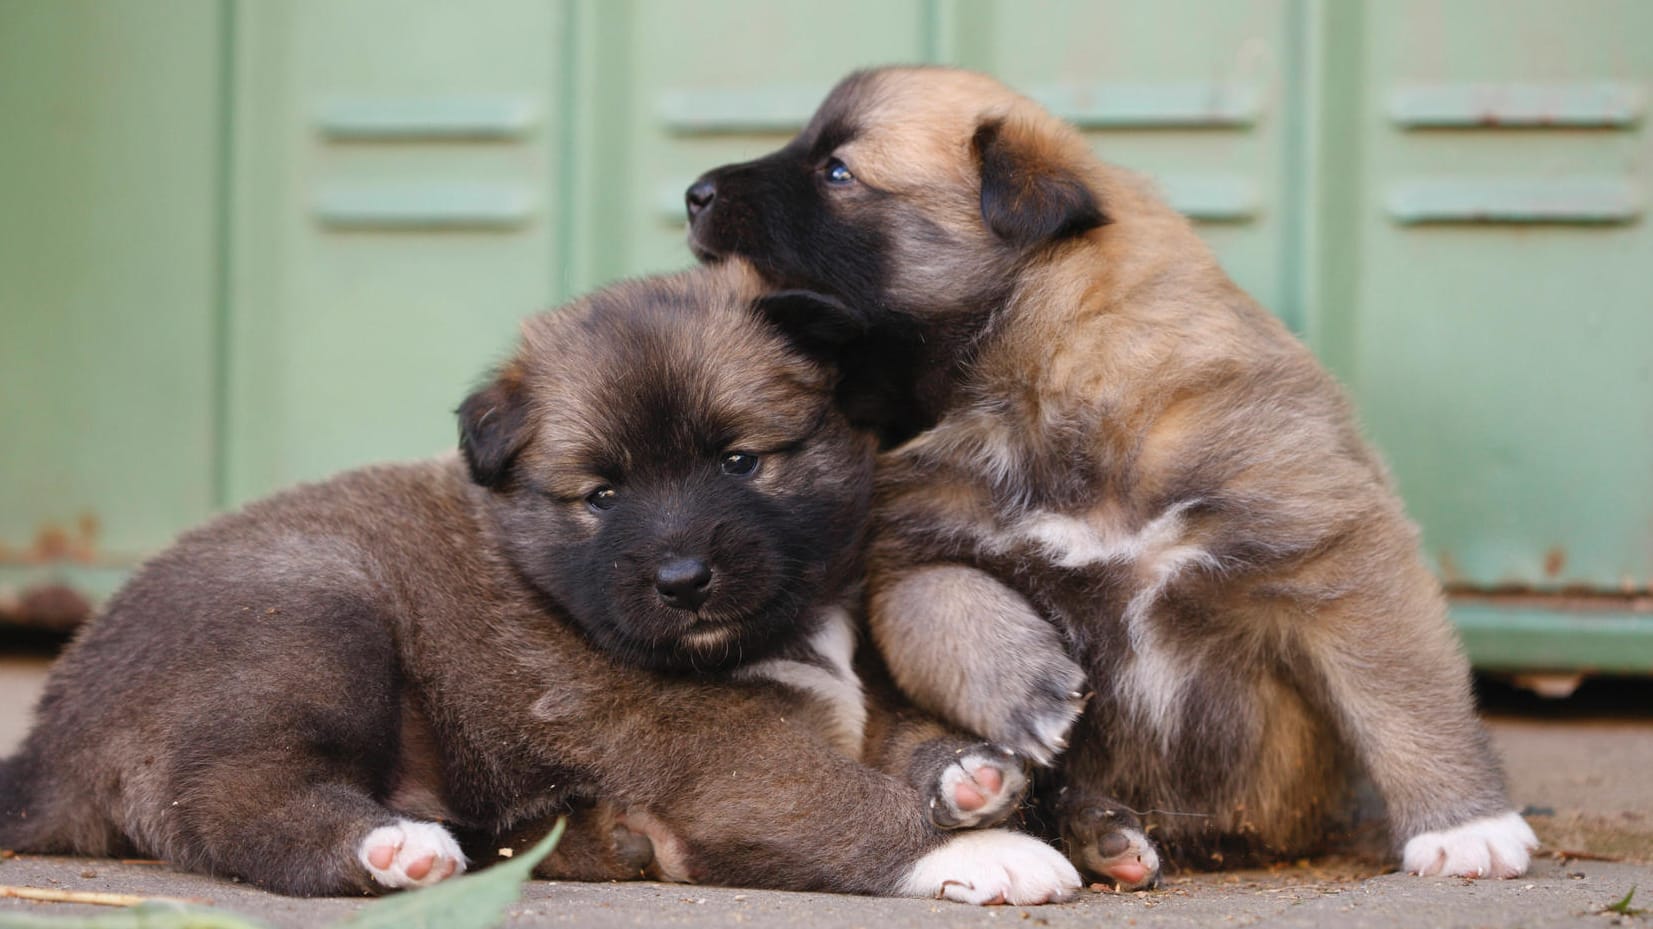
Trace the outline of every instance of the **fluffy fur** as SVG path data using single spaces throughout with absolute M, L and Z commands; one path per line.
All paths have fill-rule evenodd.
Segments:
M 54 667 L 25 747 L 0 767 L 0 846 L 34 852 L 153 856 L 294 895 L 357 892 L 429 884 L 466 868 L 460 838 L 475 852 L 532 837 L 546 816 L 569 813 L 575 825 L 542 874 L 582 878 L 638 876 L 771 887 L 968 897 L 961 889 L 985 869 L 1016 879 L 1002 894 L 1039 903 L 1071 892 L 1079 878 L 1028 852 L 1031 838 L 981 834 L 957 847 L 927 811 L 946 766 L 909 760 L 937 730 L 907 727 L 889 777 L 856 762 L 866 721 L 844 599 L 857 588 L 873 448 L 834 408 L 831 371 L 787 349 L 752 307 L 762 288 L 748 269 L 734 266 L 621 285 L 524 324 L 521 347 L 494 379 L 461 406 L 462 457 L 358 470 L 257 503 L 190 533 L 142 568 Z
M 1344 824 L 1357 775 L 1368 775 L 1385 803 L 1396 846 L 1422 842 L 1431 849 L 1407 856 L 1450 874 L 1521 874 L 1535 840 L 1510 809 L 1497 762 L 1473 710 L 1469 673 L 1410 522 L 1338 387 L 1285 328 L 1230 281 L 1189 225 L 1136 176 L 1098 161 L 1078 131 L 986 76 L 951 69 L 862 71 L 841 82 L 794 141 L 768 157 L 711 171 L 693 188 L 690 243 L 703 260 L 742 255 L 776 287 L 821 291 L 835 300 L 815 305 L 835 320 L 778 314 L 806 347 L 824 332 L 853 331 L 842 391 L 859 398 L 862 419 L 884 431 L 869 579 L 871 630 L 898 683 L 920 704 L 981 735 L 1045 760 L 1061 752 L 1059 820 L 1075 864 L 1132 885 L 1141 868 L 1100 866 L 1136 840 L 1135 810 L 1177 859 L 1207 863 L 1313 851 Z

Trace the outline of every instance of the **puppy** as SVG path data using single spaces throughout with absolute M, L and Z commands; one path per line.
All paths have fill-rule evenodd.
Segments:
M 526 322 L 516 355 L 459 409 L 462 456 L 364 469 L 280 494 L 191 532 L 140 570 L 55 666 L 24 748 L 0 768 L 0 846 L 33 852 L 159 856 L 189 870 L 235 876 L 289 895 L 335 894 L 430 884 L 467 867 L 457 838 L 470 834 L 489 847 L 525 823 L 566 810 L 582 828 L 551 866 L 571 876 L 649 876 L 758 886 L 1040 903 L 1075 890 L 1079 877 L 1057 851 L 1029 837 L 991 829 L 948 838 L 929 808 L 939 793 L 963 802 L 961 825 L 980 824 L 1016 789 L 1010 767 L 966 741 L 942 764 L 927 741 L 902 754 L 902 779 L 857 764 L 867 712 L 850 657 L 856 638 L 843 603 L 855 592 L 871 482 L 872 439 L 852 431 L 833 403 L 831 372 L 791 352 L 752 310 L 762 287 L 748 269 L 734 266 L 620 285 Z M 986 779 L 1002 796 L 959 789 Z
M 1211 862 L 1315 850 L 1340 824 L 1358 771 L 1374 782 L 1406 869 L 1415 873 L 1509 877 L 1524 873 L 1536 838 L 1508 801 L 1499 767 L 1473 709 L 1468 667 L 1384 466 L 1363 440 L 1340 389 L 1278 321 L 1234 286 L 1188 224 L 1133 174 L 1098 162 L 1077 130 L 986 76 L 948 69 L 896 69 L 856 73 L 839 84 L 797 138 L 772 155 L 708 172 L 687 191 L 691 245 L 701 259 L 749 258 L 774 287 L 815 289 L 840 299 L 830 314 L 780 313 L 799 345 L 830 354 L 832 339 L 856 332 L 844 357 L 850 404 L 894 446 L 880 461 L 869 577 L 872 634 L 902 688 L 921 705 L 982 736 L 1049 763 L 1063 750 L 1060 826 L 1076 865 L 1130 887 L 1152 882 L 1159 864 L 1132 811 L 1182 860 Z

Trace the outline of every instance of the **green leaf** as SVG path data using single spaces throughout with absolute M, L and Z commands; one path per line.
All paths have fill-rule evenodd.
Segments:
M 127 909 L 88 916 L 50 916 L 15 913 L 0 913 L 0 929 L 265 929 L 264 925 L 223 910 L 155 901 L 150 901 Z
M 478 873 L 444 881 L 421 890 L 392 895 L 371 903 L 349 919 L 333 924 L 332 929 L 450 929 L 487 929 L 497 924 L 507 907 L 518 899 L 521 886 L 536 865 L 556 847 L 566 827 L 566 819 L 560 819 L 548 836 L 530 849 Z
M 1615 903 L 1604 908 L 1602 912 L 1609 912 L 1629 916 L 1638 916 L 1647 911 L 1639 908 L 1632 908 L 1630 905 L 1637 888 L 1634 884 L 1624 897 Z
M 548 835 L 535 846 L 508 861 L 472 875 L 450 879 L 424 889 L 395 894 L 373 902 L 348 919 L 332 925 L 332 929 L 487 929 L 497 924 L 506 908 L 518 898 L 521 886 L 536 865 L 554 850 L 566 827 L 566 819 L 560 819 Z M 42 916 L 0 911 L 0 929 L 267 929 L 263 925 L 227 911 L 152 900 L 124 910 L 90 916 Z

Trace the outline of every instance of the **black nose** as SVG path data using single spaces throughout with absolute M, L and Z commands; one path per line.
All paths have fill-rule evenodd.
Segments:
M 686 191 L 685 198 L 688 215 L 691 220 L 712 203 L 716 195 L 716 187 L 715 182 L 708 178 L 703 177 L 690 186 Z
M 678 557 L 666 561 L 658 567 L 656 577 L 656 588 L 661 598 L 667 605 L 682 609 L 695 609 L 707 599 L 712 576 L 711 568 L 698 558 L 688 557 Z

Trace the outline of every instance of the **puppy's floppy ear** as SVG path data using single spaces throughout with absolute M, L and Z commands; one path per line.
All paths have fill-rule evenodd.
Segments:
M 995 118 L 979 125 L 971 141 L 981 169 L 981 211 L 987 226 L 999 237 L 1018 246 L 1026 247 L 1079 235 L 1108 222 L 1089 187 L 1072 168 L 1059 162 L 1025 124 Z
M 868 334 L 872 326 L 867 315 L 835 297 L 806 290 L 784 290 L 759 298 L 754 305 L 755 312 L 770 325 L 779 330 L 791 345 L 802 354 L 817 362 L 832 363 L 838 361 L 845 347 Z
M 500 488 L 509 476 L 511 464 L 527 441 L 527 406 L 520 370 L 512 364 L 501 369 L 491 383 L 468 396 L 459 408 L 460 447 L 474 483 L 491 488 Z

